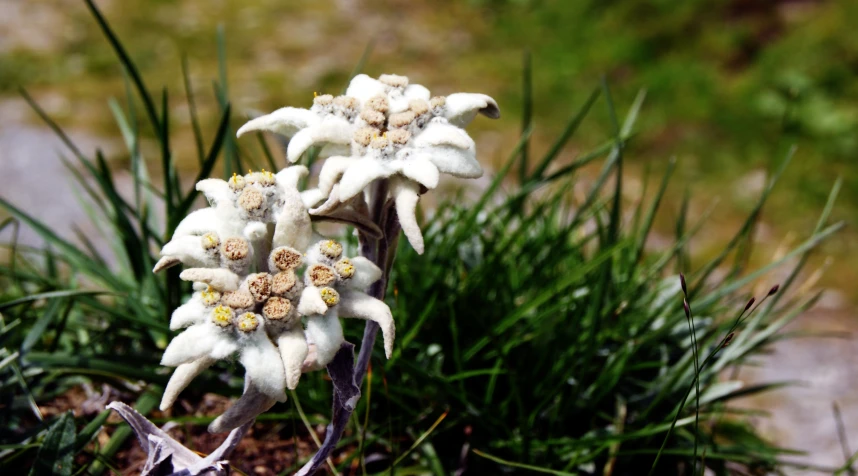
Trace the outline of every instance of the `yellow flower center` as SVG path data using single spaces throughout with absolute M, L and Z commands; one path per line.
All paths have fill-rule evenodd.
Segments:
M 203 248 L 207 250 L 214 249 L 220 245 L 220 241 L 218 236 L 214 233 L 209 232 L 202 236 L 201 241 Z
M 320 247 L 322 254 L 331 259 L 335 259 L 339 258 L 342 254 L 343 250 L 343 246 L 338 242 L 334 240 L 329 240 L 322 243 Z
M 322 299 L 328 307 L 332 307 L 337 305 L 340 301 L 340 297 L 338 292 L 332 288 L 328 287 L 320 289 L 320 294 Z
M 250 332 L 255 330 L 259 327 L 259 322 L 255 314 L 248 312 L 239 317 L 238 322 L 238 327 L 241 331 L 246 332 Z
M 228 307 L 220 305 L 216 307 L 213 311 L 211 317 L 213 323 L 221 327 L 226 327 L 230 325 L 233 317 L 233 311 Z
M 233 173 L 232 177 L 229 179 L 228 183 L 231 189 L 235 191 L 241 190 L 246 186 L 246 181 L 244 177 Z
M 350 278 L 355 274 L 355 269 L 350 260 L 346 258 L 343 258 L 335 264 L 335 268 L 338 274 L 341 278 L 346 279 Z
M 218 303 L 221 297 L 221 293 L 214 289 L 210 287 L 200 293 L 201 301 L 207 306 L 212 306 Z

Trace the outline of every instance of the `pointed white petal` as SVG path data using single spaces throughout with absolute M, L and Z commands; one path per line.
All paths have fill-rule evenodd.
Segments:
M 231 201 L 234 194 L 227 182 L 221 179 L 213 178 L 198 181 L 196 185 L 196 190 L 204 194 L 211 204 L 217 204 L 226 201 Z
M 275 180 L 278 186 L 282 189 L 297 189 L 300 180 L 309 174 L 309 170 L 304 165 L 293 165 L 282 170 L 275 175 Z
M 181 263 L 181 260 L 175 257 L 169 256 L 165 256 L 160 258 L 153 268 L 152 272 L 157 273 L 163 270 L 171 267 Z
M 160 405 L 160 410 L 164 411 L 172 407 L 178 396 L 190 383 L 196 377 L 216 362 L 216 360 L 204 357 L 198 360 L 178 366 L 171 377 L 165 389 Z
M 355 196 L 362 191 L 368 185 L 376 179 L 389 177 L 394 171 L 390 170 L 383 162 L 377 159 L 367 157 L 355 161 L 345 172 L 339 182 L 339 192 L 340 200 L 345 201 Z
M 170 329 L 175 331 L 189 326 L 195 324 L 203 323 L 208 317 L 209 310 L 200 300 L 199 296 L 195 294 L 188 302 L 180 306 L 172 313 L 170 321 Z
M 217 359 L 224 358 L 239 349 L 230 331 L 221 329 L 214 325 L 206 323 L 190 327 L 173 339 L 165 350 L 160 363 L 165 366 L 176 366 L 206 357 Z
M 306 208 L 311 209 L 317 205 L 325 199 L 325 194 L 321 192 L 318 188 L 314 188 L 316 189 L 311 189 L 301 192 L 301 198 L 303 203 Z
M 437 167 L 440 172 L 462 178 L 478 178 L 482 176 L 483 171 L 475 156 L 475 148 L 463 149 L 447 146 L 437 146 L 429 148 L 414 150 L 411 155 L 410 160 L 414 160 L 421 159 L 430 161 Z
M 299 314 L 306 316 L 310 316 L 319 314 L 323 314 L 329 309 L 322 299 L 318 288 L 314 286 L 307 286 L 303 291 L 297 309 Z
M 360 291 L 366 291 L 367 288 L 381 278 L 382 272 L 380 268 L 367 258 L 360 256 L 349 259 L 355 268 L 355 274 L 348 282 L 348 286 L 353 289 Z
M 287 246 L 301 250 L 305 249 L 309 244 L 312 233 L 312 226 L 309 214 L 305 206 L 300 193 L 295 189 L 284 189 L 281 194 L 283 204 L 276 218 L 272 243 L 273 247 Z
M 165 257 L 176 258 L 186 266 L 204 268 L 209 268 L 218 266 L 219 262 L 217 255 L 209 252 L 202 247 L 202 237 L 191 235 L 174 238 L 163 247 L 160 254 Z
M 226 269 L 216 268 L 191 268 L 183 271 L 180 275 L 180 280 L 205 283 L 218 290 L 225 291 L 234 291 L 238 289 L 241 279 L 238 275 Z
M 430 122 L 423 131 L 416 135 L 412 140 L 413 147 L 422 148 L 429 148 L 443 145 L 456 147 L 462 149 L 469 149 L 474 148 L 474 142 L 467 133 L 462 129 L 453 125 L 442 122 Z
M 301 374 L 302 365 L 308 353 L 308 345 L 304 331 L 299 322 L 291 329 L 285 331 L 277 337 L 277 343 L 284 368 L 286 376 L 286 385 L 288 389 L 293 390 L 297 387 Z
M 404 91 L 404 96 L 410 100 L 415 99 L 421 99 L 426 101 L 430 100 L 431 93 L 427 88 L 419 84 L 409 84 Z
M 214 209 L 207 207 L 192 212 L 183 219 L 177 226 L 173 234 L 173 239 L 184 236 L 195 235 L 200 236 L 210 232 L 216 231 L 215 222 L 218 220 Z
M 335 184 L 327 195 L 327 199 L 322 203 L 316 207 L 310 210 L 310 213 L 315 216 L 323 216 L 339 208 L 342 203 L 339 198 L 339 184 Z
M 455 93 L 446 97 L 445 112 L 445 116 L 451 124 L 461 127 L 465 127 L 473 120 L 478 112 L 490 118 L 495 119 L 500 118 L 500 112 L 497 103 L 490 97 L 484 94 L 470 93 Z
M 298 161 L 303 153 L 310 147 L 316 145 L 333 144 L 350 145 L 353 133 L 353 126 L 346 120 L 336 116 L 328 116 L 319 124 L 304 129 L 299 132 L 291 139 L 287 148 L 287 158 L 290 162 L 294 162 Z
M 236 403 L 231 406 L 225 413 L 213 421 L 208 428 L 208 432 L 217 433 L 228 431 L 243 425 L 252 420 L 262 413 L 269 410 L 277 401 L 266 395 L 257 389 L 252 380 L 246 377 L 245 380 L 245 390 L 243 394 Z
M 362 103 L 373 97 L 385 94 L 385 88 L 384 84 L 373 78 L 372 78 L 365 74 L 359 74 L 352 79 L 346 92 L 346 95 L 357 98 Z
M 438 186 L 439 178 L 439 170 L 426 156 L 426 154 L 417 154 L 405 160 L 395 160 L 391 165 L 397 167 L 402 175 L 410 179 L 419 183 L 429 189 L 433 189 Z
M 304 370 L 317 370 L 323 368 L 332 361 L 340 346 L 344 341 L 343 331 L 338 317 L 335 311 L 333 310 L 324 315 L 320 315 L 311 317 L 307 320 L 307 327 L 305 332 L 308 340 L 314 344 L 315 354 L 315 361 L 306 366 Z
M 243 343 L 240 354 L 239 360 L 246 370 L 246 376 L 250 378 L 259 391 L 278 401 L 285 401 L 286 377 L 282 360 L 279 351 L 269 339 L 264 329 L 260 326 Z
M 245 133 L 253 131 L 270 131 L 288 137 L 295 135 L 298 131 L 315 124 L 319 121 L 318 116 L 314 113 L 306 109 L 286 107 L 277 110 L 267 115 L 264 115 L 251 120 L 242 126 L 237 132 L 237 137 L 241 137 Z
M 337 156 L 339 157 L 331 157 L 326 160 L 320 171 L 319 176 L 318 187 L 322 194 L 326 196 L 330 194 L 331 190 L 349 166 L 353 164 L 357 159 L 350 157 Z
M 385 354 L 388 359 L 391 357 L 393 349 L 395 337 L 395 326 L 391 311 L 385 303 L 362 292 L 351 290 L 346 290 L 341 293 L 341 298 L 338 310 L 340 316 L 357 318 L 374 321 L 380 325 L 383 335 Z
M 419 187 L 417 183 L 406 179 L 398 178 L 395 180 L 391 180 L 391 194 L 394 196 L 396 209 L 401 227 L 403 232 L 416 252 L 421 255 L 424 250 L 424 243 L 421 231 L 417 222 L 416 215 L 416 208 L 419 198 Z

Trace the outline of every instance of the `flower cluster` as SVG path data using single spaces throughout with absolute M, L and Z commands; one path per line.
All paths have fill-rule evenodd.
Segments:
M 420 194 L 437 186 L 440 172 L 464 178 L 479 178 L 483 172 L 476 158 L 474 142 L 463 129 L 480 113 L 492 118 L 499 118 L 499 109 L 494 99 L 482 94 L 462 93 L 432 97 L 428 89 L 418 84 L 409 84 L 407 76 L 383 75 L 376 80 L 361 74 L 353 79 L 344 96 L 317 95 L 310 110 L 287 107 L 252 120 L 239 129 L 238 136 L 250 131 L 266 130 L 291 138 L 287 150 L 287 158 L 294 163 L 312 146 L 320 147 L 321 157 L 328 157 L 320 172 L 318 190 L 308 198 L 314 214 L 325 214 L 347 204 L 373 182 L 379 179 L 389 179 L 389 187 L 403 231 L 417 253 L 423 253 L 423 238 L 415 217 L 415 210 Z
M 364 294 L 365 289 L 382 275 L 380 269 L 364 257 L 344 258 L 342 244 L 332 240 L 323 240 L 311 246 L 312 231 L 308 212 L 297 190 L 297 179 L 306 174 L 306 168 L 296 165 L 278 173 L 259 172 L 233 176 L 230 180 L 207 179 L 196 185 L 210 202 L 210 207 L 192 213 L 179 224 L 172 240 L 164 246 L 155 271 L 180 263 L 190 267 L 182 271 L 180 279 L 194 283 L 195 292 L 188 301 L 173 312 L 170 324 L 172 330 L 187 328 L 170 342 L 162 358 L 162 364 L 177 367 L 166 388 L 161 404 L 163 410 L 172 406 L 181 391 L 198 375 L 219 360 L 235 357 L 245 368 L 246 393 L 240 401 L 212 425 L 213 430 L 224 431 L 241 425 L 274 403 L 286 399 L 285 389 L 296 389 L 302 371 L 325 368 L 344 339 L 338 316 L 378 321 L 385 335 L 386 355 L 391 356 L 394 336 L 394 324 L 389 308 L 381 301 Z M 301 277 L 306 254 L 310 263 Z M 307 333 L 302 324 L 302 316 L 307 318 Z
M 170 329 L 185 329 L 166 347 L 161 364 L 176 367 L 161 401 L 162 411 L 172 406 L 181 391 L 199 374 L 221 359 L 235 359 L 245 367 L 245 392 L 235 404 L 212 423 L 209 430 L 218 432 L 238 428 L 286 397 L 285 389 L 296 389 L 302 373 L 325 368 L 345 343 L 339 318 L 350 317 L 376 322 L 383 333 L 385 355 L 392 356 L 395 332 L 393 317 L 376 286 L 374 297 L 366 292 L 374 282 L 386 283 L 380 266 L 364 256 L 348 257 L 341 243 L 313 234 L 312 220 L 330 220 L 355 226 L 360 231 L 363 245 L 370 239 L 394 243 L 401 227 L 416 252 L 423 253 L 423 238 L 414 213 L 420 195 L 436 187 L 441 173 L 473 179 L 482 175 L 473 141 L 463 129 L 479 112 L 494 119 L 500 115 L 497 105 L 488 95 L 463 93 L 432 97 L 425 87 L 411 83 L 404 76 L 383 75 L 376 80 L 361 74 L 354 78 L 344 96 L 316 95 L 311 109 L 286 107 L 250 121 L 238 130 L 239 136 L 249 131 L 271 131 L 290 138 L 285 155 L 294 163 L 313 146 L 326 161 L 320 170 L 317 188 L 300 192 L 297 183 L 309 173 L 306 167 L 294 165 L 276 173 L 264 171 L 232 176 L 229 180 L 207 179 L 197 184 L 210 206 L 189 214 L 177 227 L 171 240 L 163 248 L 154 272 L 179 264 L 186 266 L 179 278 L 193 283 L 195 294 L 172 314 Z M 391 262 L 384 256 L 377 262 L 387 269 Z

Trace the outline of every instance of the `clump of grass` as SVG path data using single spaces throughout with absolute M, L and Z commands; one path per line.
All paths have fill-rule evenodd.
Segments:
M 707 216 L 689 216 L 687 204 L 661 203 L 675 165 L 671 164 L 652 196 L 630 207 L 623 200 L 623 165 L 643 99 L 640 94 L 621 124 L 605 83 L 575 113 L 545 156 L 529 155 L 532 107 L 525 107 L 522 139 L 478 201 L 466 207 L 454 199 L 441 204 L 425 226 L 426 254 L 419 258 L 406 245 L 399 251 L 388 293 L 401 336 L 395 356 L 369 374 L 353 432 L 343 439 L 339 469 L 362 466 L 366 472 L 406 467 L 441 474 L 466 470 L 475 475 L 526 470 L 556 474 L 671 474 L 706 467 L 723 474 L 732 468 L 777 470 L 786 451 L 762 440 L 748 423 L 749 414 L 727 405 L 738 397 L 779 388 L 782 382 L 747 387 L 736 381 L 719 379 L 725 369 L 739 367 L 781 337 L 777 332 L 818 298 L 787 294 L 810 251 L 841 226 L 826 224 L 840 184 L 835 185 L 816 228 L 791 252 L 759 269 L 747 272 L 744 259 L 759 212 L 791 156 L 784 158 L 742 228 L 712 261 L 688 270 L 687 243 L 706 226 Z M 170 140 L 169 95 L 152 95 L 116 35 L 92 3 L 87 3 L 117 54 L 129 81 L 127 98 L 109 103 L 125 140 L 134 184 L 132 201 L 121 198 L 104 155 L 85 156 L 24 92 L 24 96 L 65 142 L 77 165 L 70 166 L 88 198 L 90 216 L 112 239 L 112 259 L 90 244 L 74 245 L 12 203 L 0 199 L 0 205 L 12 215 L 0 228 L 31 227 L 47 242 L 43 250 L 8 244 L 9 259 L 1 267 L 0 372 L 3 400 L 0 462 L 18 469 L 38 460 L 62 474 L 102 472 L 131 433 L 120 425 L 103 447 L 93 440 L 108 417 L 104 411 L 92 419 L 42 415 L 38 407 L 84 383 L 107 383 L 136 400 L 136 409 L 145 414 L 153 409 L 167 377 L 157 362 L 169 336 L 168 315 L 189 292 L 172 272 L 160 277 L 149 273 L 160 245 L 196 201 L 196 192 L 180 186 Z M 206 146 L 199 127 L 191 90 L 187 90 L 201 178 L 209 176 L 222 155 L 225 176 L 253 162 L 253 156 L 233 141 L 223 68 L 215 90 L 222 109 L 221 123 Z M 600 146 L 565 164 L 558 162 L 559 154 L 596 104 L 605 107 L 614 124 L 614 134 Z M 281 424 L 298 416 L 309 427 L 311 415 L 328 413 L 330 383 L 312 374 L 292 396 L 297 411 L 276 407 L 263 421 Z M 744 289 L 774 268 L 798 256 L 798 263 L 777 291 L 752 307 Z M 672 245 L 658 252 L 644 250 L 656 215 L 667 206 L 681 209 Z M 207 391 L 240 394 L 240 382 L 217 383 L 214 374 L 228 364 L 193 382 L 187 393 L 192 400 Z M 582 166 L 602 160 L 602 170 L 581 200 L 570 194 Z M 143 156 L 139 139 L 145 129 L 158 143 L 158 161 Z M 260 161 L 276 168 L 275 156 L 263 146 Z M 501 184 L 516 170 L 518 184 L 502 193 Z M 176 416 L 179 421 L 205 425 L 211 419 Z M 148 173 L 154 161 L 161 173 L 157 185 Z

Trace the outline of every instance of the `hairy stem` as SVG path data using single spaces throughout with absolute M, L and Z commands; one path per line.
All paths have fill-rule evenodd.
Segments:
M 355 362 L 352 344 L 344 343 L 328 367 L 328 372 L 334 386 L 332 416 L 326 432 L 325 440 L 317 453 L 296 475 L 305 476 L 314 474 L 324 463 L 339 442 L 360 397 L 360 388 L 367 372 L 379 326 L 373 320 L 366 323 L 359 353 Z M 372 238 L 360 232 L 359 237 L 361 254 L 377 265 L 382 271 L 382 277 L 369 288 L 368 295 L 383 301 L 400 230 L 395 210 L 387 205 L 387 180 L 382 180 L 375 183 L 370 211 L 372 220 L 383 232 L 382 238 Z M 343 368 L 350 368 L 351 372 L 343 372 Z M 344 399 L 345 394 L 351 397 Z

